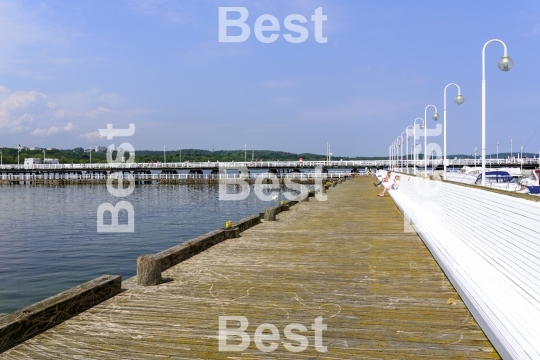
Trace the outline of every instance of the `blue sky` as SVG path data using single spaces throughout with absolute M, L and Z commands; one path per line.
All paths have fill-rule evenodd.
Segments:
M 189 148 L 212 149 L 242 149 L 246 143 L 248 148 L 323 153 L 329 141 L 334 154 L 345 156 L 371 156 L 388 154 L 388 145 L 417 117 L 423 117 L 425 105 L 435 104 L 442 116 L 444 86 L 451 82 L 458 82 L 467 101 L 461 106 L 454 105 L 455 88 L 448 88 L 448 152 L 472 154 L 481 143 L 481 50 L 486 41 L 497 37 L 505 42 L 516 66 L 506 74 L 496 68 L 503 49 L 498 43 L 487 48 L 487 151 L 494 153 L 500 140 L 500 152 L 509 151 L 512 138 L 515 152 L 522 144 L 529 153 L 540 149 L 540 89 L 540 1 L 359 1 L 292 0 L 282 1 L 145 0 L 141 1 L 0 1 L 0 146 L 14 147 L 20 143 L 27 146 L 66 148 L 110 145 L 112 141 L 98 137 L 97 130 L 111 123 L 116 127 L 136 126 L 136 135 L 113 142 L 129 141 L 137 149 Z M 309 20 L 318 6 L 328 18 L 322 27 L 328 43 L 316 43 L 312 21 L 308 21 L 309 38 L 301 44 L 291 44 L 283 39 L 284 29 L 276 42 L 269 44 L 260 43 L 253 34 L 253 26 L 258 15 L 273 14 L 282 23 L 289 14 L 301 14 Z M 247 7 L 252 35 L 245 43 L 218 43 L 218 9 L 221 5 Z M 443 144 L 441 136 L 429 140 Z M 430 118 L 428 127 L 436 126 Z

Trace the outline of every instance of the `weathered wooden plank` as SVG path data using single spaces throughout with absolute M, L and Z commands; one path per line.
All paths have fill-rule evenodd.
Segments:
M 104 275 L 36 303 L 0 318 L 0 351 L 3 351 L 48 329 L 119 293 L 121 290 L 121 277 L 113 275 Z
M 339 184 L 328 193 L 328 202 L 302 202 L 277 216 L 277 221 L 264 222 L 244 232 L 240 238 L 224 241 L 163 272 L 163 276 L 173 281 L 150 287 L 136 287 L 131 283 L 128 290 L 72 319 L 0 355 L 0 359 L 48 358 L 79 359 L 125 358 L 136 359 L 192 359 L 261 358 L 310 359 L 318 356 L 327 359 L 363 358 L 492 359 L 499 357 L 417 235 L 403 232 L 403 217 L 390 199 L 377 197 L 370 179 L 356 179 Z M 218 343 L 219 316 L 245 316 L 249 321 L 247 331 L 252 337 L 258 325 L 265 323 L 275 324 L 281 334 L 278 348 L 273 353 L 263 353 L 252 342 L 244 352 L 219 352 Z M 290 353 L 283 347 L 283 330 L 290 322 L 307 326 L 308 347 L 304 352 Z M 321 354 L 315 347 L 314 332 L 309 326 L 321 315 L 328 329 L 323 332 L 323 343 L 329 351 Z

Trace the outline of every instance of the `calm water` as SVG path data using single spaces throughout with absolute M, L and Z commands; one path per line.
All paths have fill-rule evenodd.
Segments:
M 98 206 L 105 201 L 115 205 L 120 199 L 109 194 L 105 186 L 32 187 L 28 186 L 0 186 L 0 313 L 8 313 L 105 274 L 120 274 L 124 280 L 135 275 L 136 258 L 141 254 L 158 252 L 223 226 L 226 220 L 236 221 L 247 216 L 255 215 L 266 207 L 275 205 L 280 199 L 269 202 L 260 201 L 252 191 L 247 199 L 240 201 L 219 201 L 218 186 L 199 185 L 187 186 L 170 186 L 145 185 L 136 187 L 131 195 L 122 199 L 130 202 L 135 208 L 135 233 L 96 233 L 96 214 Z

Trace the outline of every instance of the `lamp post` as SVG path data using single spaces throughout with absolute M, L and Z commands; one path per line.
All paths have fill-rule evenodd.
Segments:
M 389 166 L 388 170 L 390 170 L 391 171 L 393 167 L 394 157 L 394 141 L 390 146 L 390 154 L 391 154 Z
M 328 148 L 328 161 L 331 162 L 331 154 L 332 156 L 331 150 L 331 146 L 329 143 Z
M 434 174 L 433 161 L 433 156 L 434 150 L 432 146 L 431 153 L 431 164 L 432 170 L 431 174 L 433 175 Z
M 44 148 L 43 152 L 44 156 L 44 159 L 43 164 L 45 164 L 46 151 Z
M 523 171 L 523 146 L 521 146 L 520 162 L 521 164 L 521 171 Z
M 498 65 L 499 69 L 505 72 L 510 70 L 513 66 L 513 61 L 507 54 L 507 48 L 505 43 L 500 40 L 496 39 L 492 39 L 485 43 L 482 50 L 482 176 L 481 185 L 485 187 L 485 167 L 486 163 L 485 158 L 485 151 L 486 145 L 485 141 L 486 123 L 486 91 L 485 68 L 485 50 L 488 44 L 494 42 L 498 42 L 502 44 L 504 49 L 503 57 L 499 60 Z
M 456 86 L 458 90 L 458 95 L 455 96 L 454 101 L 457 105 L 461 105 L 465 100 L 461 93 L 459 85 L 453 83 L 449 83 L 444 89 L 444 98 L 443 121 L 443 158 L 444 156 L 443 165 L 444 168 L 443 173 L 443 179 L 446 180 L 447 166 L 448 161 L 447 158 L 446 133 L 446 91 L 449 86 Z
M 0 149 L 0 165 L 3 165 L 2 152 Z
M 427 176 L 427 129 L 427 125 L 428 124 L 424 123 L 424 154 L 425 172 L 425 176 Z M 439 115 L 438 115 L 436 106 L 434 105 L 429 105 L 425 107 L 424 119 L 427 119 L 427 108 L 432 107 L 436 110 L 435 111 L 431 118 L 435 121 L 439 120 Z
M 393 167 L 395 169 L 397 169 L 398 165 L 399 157 L 398 142 L 397 138 L 393 143 L 394 158 Z
M 475 152 L 474 163 L 475 167 L 477 164 L 476 160 L 477 154 L 477 147 L 475 147 Z
M 179 161 L 181 164 L 181 147 L 179 147 Z
M 18 165 L 20 165 L 20 144 L 18 147 Z
M 420 144 L 418 139 L 417 141 L 416 139 L 415 149 L 417 150 L 414 150 L 418 153 L 416 153 L 417 159 L 417 161 L 419 157 L 418 148 Z M 417 170 L 415 165 L 415 174 L 415 176 L 417 172 L 416 171 Z
M 247 162 L 247 144 L 245 144 L 245 158 L 244 162 Z
M 409 141 L 410 136 L 408 132 L 408 129 L 412 127 L 414 132 L 414 127 L 411 125 L 410 125 L 405 129 L 406 135 L 406 157 L 407 161 L 406 166 L 407 175 L 409 172 L 409 151 L 408 153 L 409 146 L 408 139 Z
M 425 127 L 425 122 L 423 118 L 418 117 L 414 120 L 414 124 L 413 129 L 414 127 L 413 133 L 414 137 L 415 147 L 413 154 L 414 160 L 414 173 L 416 176 L 416 164 L 418 160 L 418 144 L 416 132 L 416 121 L 418 120 L 422 120 L 422 124 L 420 128 L 420 129 L 424 129 Z
M 394 165 L 394 169 L 397 170 L 399 165 L 399 142 L 396 137 L 396 140 L 394 140 L 394 160 L 395 158 Z
M 389 158 L 388 166 L 388 170 L 390 170 L 391 166 L 392 158 L 392 145 L 390 145 L 389 148 L 389 154 L 388 158 Z
M 497 142 L 497 163 L 499 163 L 499 142 Z
M 166 164 L 166 146 L 164 146 L 164 164 Z
M 327 141 L 326 154 L 326 161 L 328 162 L 329 157 L 328 153 L 329 155 L 329 145 Z
M 254 148 L 252 145 L 252 158 L 251 160 L 253 163 L 254 159 Z
M 404 145 L 403 134 L 407 135 L 406 134 L 406 132 L 402 132 L 402 134 L 400 136 L 400 140 L 399 144 L 401 153 L 400 158 L 401 156 L 401 172 L 403 172 L 403 143 Z

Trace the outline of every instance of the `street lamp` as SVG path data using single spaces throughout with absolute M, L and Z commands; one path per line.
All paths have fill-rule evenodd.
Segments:
M 455 96 L 454 101 L 457 105 L 461 105 L 465 100 L 461 93 L 459 85 L 453 83 L 449 83 L 444 89 L 444 95 L 443 124 L 443 149 L 444 147 L 443 154 L 444 159 L 443 162 L 444 171 L 443 169 L 443 177 L 446 181 L 447 165 L 448 161 L 447 158 L 446 135 L 446 91 L 449 86 L 456 86 L 458 90 L 458 95 Z
M 475 156 L 474 160 L 475 159 L 474 164 L 476 167 L 477 163 L 476 161 L 477 153 L 477 147 L 475 147 Z
M 326 154 L 326 160 L 328 163 L 329 159 L 329 154 L 328 156 L 329 152 L 329 145 L 327 141 Z
M 252 145 L 252 158 L 251 160 L 253 163 L 254 159 L 254 148 Z
M 44 156 L 44 159 L 43 164 L 45 164 L 46 151 L 44 148 L 43 152 Z
M 425 172 L 425 176 L 427 176 L 427 129 L 427 125 L 428 124 L 424 123 L 424 154 Z M 425 109 L 424 119 L 427 119 L 427 108 L 432 107 L 433 107 L 435 111 L 431 118 L 435 121 L 439 120 L 439 115 L 438 115 L 436 106 L 432 105 L 428 105 Z
M 166 147 L 164 144 L 164 164 L 166 164 Z
M 244 162 L 247 162 L 247 144 L 245 144 L 245 158 Z
M 433 161 L 433 157 L 434 149 L 432 146 L 431 153 L 431 164 L 432 170 L 431 174 L 433 175 L 434 174 Z
M 20 165 L 20 148 L 21 148 L 19 143 L 18 150 L 18 165 Z
M 499 158 L 499 142 L 497 142 L 497 163 L 499 163 L 499 160 L 498 162 Z
M 328 148 L 328 161 L 331 162 L 331 146 L 329 143 Z
M 391 167 L 392 157 L 392 145 L 390 145 L 389 148 L 389 158 L 388 169 L 389 171 Z
M 181 164 L 181 147 L 179 147 L 179 161 Z
M 415 146 L 413 154 L 414 158 L 414 173 L 416 176 L 416 164 L 418 160 L 418 143 L 416 133 L 416 121 L 418 120 L 422 120 L 422 124 L 420 128 L 420 129 L 424 129 L 425 127 L 425 122 L 423 118 L 417 117 L 414 121 L 414 127 L 413 131 Z
M 414 132 L 414 127 L 411 125 L 409 125 L 405 130 L 407 136 L 406 137 L 406 156 L 407 160 L 406 167 L 407 174 L 410 172 L 408 171 L 409 165 L 409 154 L 408 150 L 409 146 L 408 141 L 410 137 L 409 132 L 408 134 L 408 129 L 411 128 L 412 128 Z
M 393 167 L 394 149 L 394 144 L 393 142 L 390 146 L 390 160 L 388 170 L 390 170 L 391 171 Z
M 393 144 L 394 144 L 394 169 L 398 170 L 399 156 L 399 151 L 398 140 L 396 139 Z
M 402 132 L 402 134 L 400 136 L 400 140 L 399 144 L 401 153 L 400 158 L 401 156 L 401 170 L 403 173 L 403 145 L 404 141 L 403 138 L 403 134 L 407 135 L 406 134 L 406 132 Z
M 397 138 L 394 141 L 394 169 L 397 170 L 399 166 L 399 142 Z
M 492 39 L 485 43 L 482 50 L 482 176 L 481 185 L 485 186 L 486 183 L 485 178 L 485 167 L 486 163 L 485 154 L 486 142 L 485 144 L 486 122 L 486 97 L 485 62 L 485 50 L 488 44 L 494 42 L 498 42 L 502 44 L 504 49 L 503 57 L 499 60 L 498 65 L 500 70 L 506 72 L 510 70 L 513 66 L 513 61 L 507 54 L 507 48 L 505 43 L 500 40 L 496 39 Z
M 3 165 L 2 152 L 0 149 L 0 165 Z

